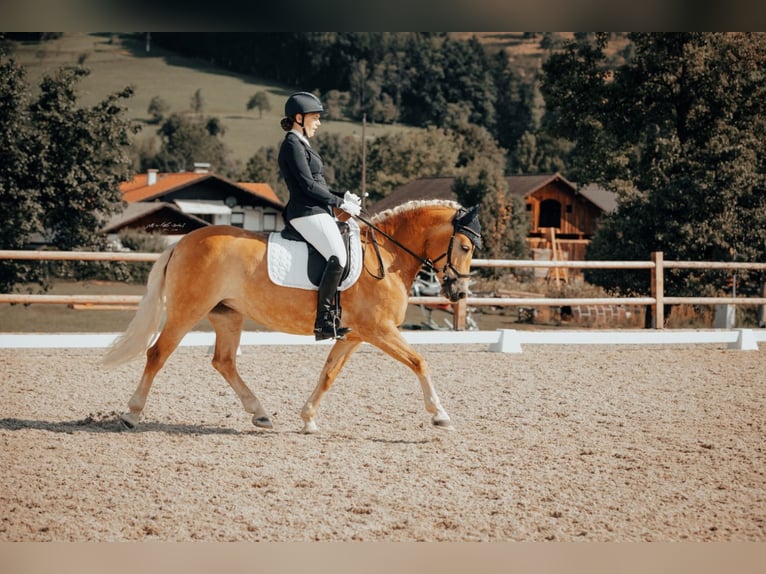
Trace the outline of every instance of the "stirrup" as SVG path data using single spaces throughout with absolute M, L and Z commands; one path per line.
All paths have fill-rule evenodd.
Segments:
M 326 324 L 322 326 L 314 328 L 315 340 L 318 341 L 332 339 L 340 340 L 345 339 L 345 335 L 351 331 L 351 329 L 343 327 L 337 327 L 337 328 L 330 324 Z
M 313 331 L 315 335 L 315 340 L 319 341 L 329 339 L 344 339 L 346 334 L 352 330 L 348 328 L 339 326 L 339 321 L 331 314 L 322 317 L 321 325 L 318 320 Z

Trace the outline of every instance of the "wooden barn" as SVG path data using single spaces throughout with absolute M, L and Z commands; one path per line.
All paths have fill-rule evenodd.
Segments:
M 523 199 L 530 218 L 530 230 L 526 240 L 538 258 L 552 258 L 555 249 L 557 259 L 583 260 L 587 246 L 595 233 L 601 215 L 616 209 L 616 194 L 593 185 L 578 187 L 557 173 L 553 174 L 506 177 L 509 193 Z M 457 199 L 452 189 L 454 177 L 434 177 L 415 180 L 400 187 L 372 206 L 371 212 L 379 212 L 414 199 Z

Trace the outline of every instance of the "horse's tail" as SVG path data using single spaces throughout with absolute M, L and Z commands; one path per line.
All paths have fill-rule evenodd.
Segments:
M 161 325 L 164 314 L 164 298 L 165 276 L 167 265 L 173 252 L 174 247 L 170 247 L 164 251 L 160 257 L 153 265 L 148 278 L 146 292 L 141 301 L 134 317 L 124 333 L 115 339 L 102 361 L 103 365 L 109 367 L 118 365 L 126 362 L 145 352 Z

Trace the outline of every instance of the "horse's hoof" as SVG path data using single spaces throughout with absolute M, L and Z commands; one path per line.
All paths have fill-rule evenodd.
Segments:
M 319 430 L 317 425 L 315 421 L 311 420 L 305 422 L 302 431 L 303 434 L 316 434 Z
M 125 413 L 119 416 L 119 420 L 122 429 L 127 430 L 133 430 L 137 427 L 139 419 L 139 415 L 132 413 Z
M 453 431 L 454 427 L 450 419 L 446 418 L 447 419 L 433 419 L 432 423 L 435 428 L 442 430 Z
M 270 419 L 266 416 L 253 416 L 252 423 L 257 427 L 267 429 L 272 429 L 273 425 Z

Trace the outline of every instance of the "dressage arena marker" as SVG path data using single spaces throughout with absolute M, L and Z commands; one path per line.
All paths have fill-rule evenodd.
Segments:
M 741 350 L 759 350 L 758 342 L 766 342 L 766 330 L 742 329 L 724 330 L 599 330 L 537 331 L 506 329 L 500 329 L 493 331 L 403 331 L 403 336 L 412 345 L 464 344 L 488 344 L 488 352 L 522 353 L 522 345 L 636 345 L 694 344 L 727 344 L 727 348 Z M 107 348 L 120 333 L 0 333 L 0 348 L 16 349 L 31 348 Z M 292 335 L 278 332 L 243 332 L 239 346 L 332 345 L 332 340 L 316 342 L 313 336 Z M 181 346 L 214 348 L 215 332 L 189 332 L 181 342 Z

